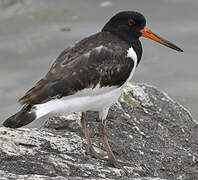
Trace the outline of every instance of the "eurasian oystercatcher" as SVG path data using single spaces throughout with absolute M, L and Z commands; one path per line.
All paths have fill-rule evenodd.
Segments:
M 49 113 L 60 113 L 69 114 L 75 112 L 82 112 L 82 116 L 81 120 L 82 128 L 88 144 L 88 149 L 91 156 L 97 158 L 104 158 L 97 154 L 92 146 L 86 123 L 86 111 L 97 111 L 99 114 L 99 133 L 107 153 L 108 159 L 109 162 L 116 167 L 120 167 L 115 158 L 111 150 L 104 132 L 105 124 L 105 120 L 107 116 L 109 108 L 116 102 L 121 94 L 123 88 L 127 82 L 131 80 L 133 74 L 141 59 L 142 53 L 142 46 L 139 39 L 141 36 L 149 38 L 175 50 L 182 52 L 183 50 L 170 42 L 158 36 L 148 29 L 146 27 L 146 21 L 144 16 L 138 12 L 130 11 L 123 11 L 113 16 L 105 25 L 100 32 L 83 39 L 72 47 L 65 50 L 60 54 L 44 78 L 42 79 L 18 101 L 24 106 L 20 111 L 6 120 L 3 124 L 5 127 L 18 128 L 27 124 Z

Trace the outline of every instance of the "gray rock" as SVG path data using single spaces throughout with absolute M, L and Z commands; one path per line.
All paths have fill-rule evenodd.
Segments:
M 198 126 L 188 111 L 165 94 L 150 86 L 141 84 L 135 85 L 129 84 L 125 91 L 120 99 L 120 103 L 114 105 L 109 112 L 106 130 L 106 133 L 113 151 L 118 160 L 130 164 L 122 169 L 113 168 L 106 161 L 90 158 L 87 154 L 87 145 L 79 125 L 80 113 L 76 113 L 66 117 L 53 117 L 40 129 L 32 129 L 22 128 L 18 129 L 0 128 L 0 179 L 16 179 L 20 180 L 25 179 L 31 180 L 36 179 L 56 180 L 73 179 L 110 179 L 153 180 L 171 179 L 180 180 L 198 180 Z M 105 152 L 97 133 L 97 114 L 93 112 L 88 112 L 90 134 L 93 140 L 93 144 L 97 151 Z

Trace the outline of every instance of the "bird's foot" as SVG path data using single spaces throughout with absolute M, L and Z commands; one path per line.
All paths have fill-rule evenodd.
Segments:
M 121 169 L 122 167 L 121 163 L 115 159 L 108 159 L 108 161 L 112 166 L 116 168 Z
M 100 159 L 103 160 L 107 160 L 107 158 L 104 158 L 107 156 L 104 154 L 100 154 L 96 152 L 93 148 L 89 148 L 88 153 L 92 158 Z
M 116 160 L 114 156 L 110 158 L 109 157 L 108 161 L 110 164 L 116 168 L 121 169 L 123 169 L 124 165 L 125 166 L 131 167 L 132 165 L 130 163 L 119 161 Z

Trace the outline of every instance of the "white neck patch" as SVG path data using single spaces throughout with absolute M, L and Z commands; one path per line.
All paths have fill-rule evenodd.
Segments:
M 136 69 L 137 61 L 137 55 L 133 48 L 134 47 L 130 47 L 127 51 L 127 56 L 125 56 L 129 58 L 134 62 L 134 66 L 131 72 L 129 77 L 126 82 L 130 81 L 131 80 L 134 73 L 135 67 Z
M 135 67 L 137 63 L 137 55 L 133 48 L 131 46 L 127 51 L 127 57 L 131 58 L 134 62 Z

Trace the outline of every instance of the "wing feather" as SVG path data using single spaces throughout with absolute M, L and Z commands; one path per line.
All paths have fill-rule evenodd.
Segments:
M 88 52 L 72 60 L 68 60 L 64 61 L 57 59 L 50 70 L 43 79 L 42 79 L 18 101 L 22 104 L 39 104 L 44 103 L 52 99 L 72 95 L 81 90 L 92 87 L 93 88 L 98 84 L 100 84 L 100 87 L 111 86 L 119 86 L 123 85 L 126 80 L 129 76 L 133 68 L 134 64 L 132 60 L 126 57 L 125 51 L 121 53 L 114 54 L 112 50 L 104 46 L 99 46 L 101 47 L 94 48 Z M 66 53 L 70 52 L 67 49 Z M 64 54 L 64 57 L 68 56 Z M 60 55 L 59 58 L 63 58 Z

